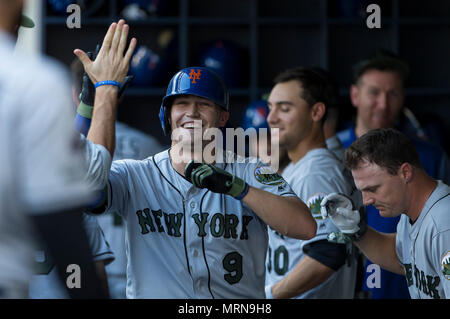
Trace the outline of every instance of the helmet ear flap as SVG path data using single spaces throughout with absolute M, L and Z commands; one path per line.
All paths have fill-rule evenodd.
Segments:
M 169 134 L 170 130 L 170 125 L 166 112 L 166 106 L 164 105 L 162 105 L 160 109 L 159 115 L 159 119 L 163 130 L 164 135 L 166 136 Z
M 163 100 L 160 108 L 159 117 L 160 122 L 165 136 L 169 135 L 171 133 L 170 114 L 171 105 L 172 105 L 174 98 L 174 96 L 166 96 Z

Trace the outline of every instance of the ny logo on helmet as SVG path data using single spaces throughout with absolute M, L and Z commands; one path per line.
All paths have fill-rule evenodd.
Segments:
M 194 69 L 191 69 L 190 73 L 189 74 L 189 79 L 191 79 L 192 83 L 196 83 L 197 82 L 195 81 L 200 79 L 201 72 L 200 68 L 199 70 L 198 68 L 196 73 Z

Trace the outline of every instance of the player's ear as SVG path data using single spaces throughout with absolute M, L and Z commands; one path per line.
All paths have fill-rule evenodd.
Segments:
M 220 110 L 219 119 L 219 127 L 224 127 L 228 120 L 230 115 L 228 111 L 222 110 Z
M 413 168 L 411 164 L 407 163 L 404 163 L 400 166 L 399 171 L 399 175 L 405 183 L 406 184 L 410 182 L 412 180 L 413 176 Z
M 358 107 L 359 101 L 358 103 L 359 97 L 359 88 L 357 85 L 353 84 L 352 84 L 350 88 L 350 97 L 352 105 L 356 108 Z
M 317 102 L 312 106 L 311 111 L 312 120 L 316 122 L 320 121 L 323 117 L 325 115 L 326 107 L 324 103 L 322 102 Z

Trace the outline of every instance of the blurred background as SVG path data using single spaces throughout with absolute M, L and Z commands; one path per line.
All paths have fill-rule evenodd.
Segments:
M 139 45 L 131 62 L 130 72 L 136 77 L 127 92 L 118 113 L 119 120 L 154 136 L 164 144 L 168 144 L 168 138 L 163 136 L 158 117 L 160 103 L 170 78 L 178 69 L 188 66 L 208 66 L 222 75 L 230 91 L 231 111 L 229 126 L 240 126 L 245 107 L 269 92 L 275 75 L 284 69 L 296 66 L 318 66 L 329 70 L 339 85 L 340 105 L 338 130 L 345 128 L 353 119 L 355 111 L 349 100 L 349 87 L 352 81 L 352 66 L 359 61 L 373 57 L 379 49 L 389 50 L 403 58 L 411 67 L 411 75 L 406 92 L 406 106 L 412 110 L 430 136 L 450 152 L 450 46 L 450 0 L 392 0 L 388 1 L 338 0 L 108 0 L 28 0 L 26 11 L 36 22 L 36 29 L 22 29 L 18 48 L 32 53 L 42 51 L 69 67 L 75 56 L 71 53 L 76 48 L 93 51 L 96 44 L 101 42 L 110 23 L 124 16 L 131 28 L 131 36 L 137 37 Z M 366 8 L 372 2 L 381 7 L 381 29 L 368 29 Z M 67 6 L 73 2 L 81 6 L 81 28 L 68 29 L 66 22 L 71 13 L 66 12 Z

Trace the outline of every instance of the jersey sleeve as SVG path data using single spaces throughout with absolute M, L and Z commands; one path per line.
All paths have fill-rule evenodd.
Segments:
M 106 187 L 107 197 L 107 210 L 112 210 L 118 212 L 118 214 L 124 217 L 123 214 L 125 210 L 130 197 L 129 189 L 127 181 L 129 176 L 127 165 L 125 161 L 119 160 L 121 161 L 114 161 L 111 168 L 109 180 Z
M 403 255 L 403 248 L 402 235 L 406 233 L 406 231 L 404 227 L 405 222 L 404 218 L 405 219 L 409 218 L 406 215 L 402 214 L 399 221 L 397 225 L 396 240 L 395 245 L 396 253 L 400 263 L 403 265 L 404 264 Z
M 87 173 L 86 176 L 86 181 L 91 189 L 102 190 L 105 186 L 108 180 L 109 176 L 110 169 L 112 162 L 111 156 L 108 150 L 102 145 L 93 143 L 82 135 L 80 135 L 80 142 L 82 146 L 84 155 L 85 164 L 86 168 L 85 169 Z
M 328 243 L 327 238 L 328 234 L 332 232 L 339 232 L 339 230 L 334 224 L 330 218 L 323 219 L 320 210 L 320 204 L 323 198 L 330 193 L 336 192 L 348 195 L 350 191 L 349 184 L 342 179 L 340 180 L 328 178 L 326 176 L 316 174 L 306 176 L 300 180 L 295 180 L 294 189 L 300 192 L 299 196 L 304 200 L 317 224 L 317 229 L 316 236 L 308 240 L 302 241 L 302 248 L 305 254 L 306 254 L 323 264 L 336 271 L 345 263 L 347 257 L 347 253 L 345 245 L 334 243 Z M 326 246 L 322 245 L 318 243 L 325 243 Z
M 85 178 L 86 174 L 83 158 L 83 150 L 79 141 L 79 134 L 74 130 L 73 122 L 75 110 L 72 105 L 70 86 L 67 78 L 60 72 L 55 72 L 52 67 L 39 83 L 28 88 L 22 97 L 21 103 L 26 112 L 21 112 L 15 119 L 17 139 L 16 149 L 21 168 L 20 175 L 21 195 L 25 203 L 27 211 L 36 214 L 42 212 L 46 213 L 73 208 L 88 203 L 92 193 L 88 188 Z
M 445 296 L 441 296 L 441 298 L 450 299 L 450 229 L 443 231 L 438 233 L 433 239 L 433 243 L 431 244 L 432 250 L 432 262 L 435 268 L 435 272 L 439 274 L 440 281 L 445 294 Z
M 103 231 L 99 225 L 96 217 L 88 214 L 83 214 L 83 225 L 86 231 L 87 236 L 93 257 L 95 261 L 99 261 L 103 260 L 106 265 L 112 262 L 115 258 L 115 257 L 108 243 L 105 238 Z
M 328 234 L 331 232 L 339 232 L 339 230 L 333 223 L 330 218 L 323 219 L 320 210 L 320 204 L 323 198 L 327 195 L 334 192 L 342 193 L 348 195 L 350 188 L 348 183 L 346 183 L 342 180 L 333 179 L 323 175 L 315 174 L 312 175 L 308 175 L 301 179 L 295 179 L 292 185 L 292 187 L 309 208 L 311 213 L 317 224 L 317 232 L 315 237 L 309 240 L 303 241 L 303 246 L 316 241 L 326 239 Z
M 267 164 L 260 161 L 254 164 L 250 163 L 246 166 L 246 173 L 244 178 L 247 183 L 251 186 L 280 196 L 291 196 L 298 197 L 291 188 L 289 184 L 285 181 L 281 175 L 277 173 L 274 169 Z

